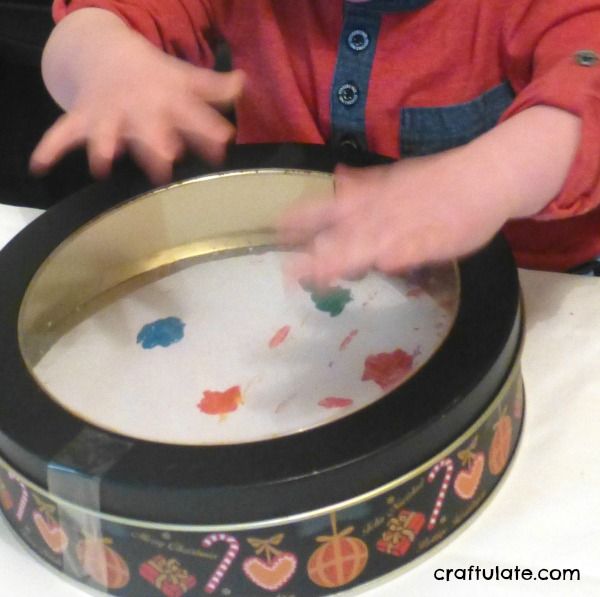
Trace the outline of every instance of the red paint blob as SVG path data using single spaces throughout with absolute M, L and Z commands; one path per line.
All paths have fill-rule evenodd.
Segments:
M 203 392 L 203 398 L 197 406 L 203 413 L 211 415 L 221 415 L 236 411 L 239 405 L 243 402 L 240 386 L 234 386 L 222 392 L 208 390 Z
M 347 335 L 341 343 L 339 347 L 339 351 L 345 350 L 350 343 L 353 339 L 358 333 L 358 329 L 354 329 Z
M 367 381 L 371 380 L 376 383 L 385 391 L 397 386 L 403 381 L 412 370 L 414 357 L 401 349 L 398 349 L 391 353 L 381 353 L 374 355 L 369 355 L 365 361 L 362 381 Z
M 349 406 L 353 404 L 353 400 L 348 398 L 334 397 L 328 397 L 319 401 L 318 405 L 327 408 L 343 408 Z
M 286 325 L 279 329 L 274 335 L 271 339 L 269 343 L 269 348 L 273 349 L 277 347 L 284 342 L 288 335 L 291 329 L 290 325 Z

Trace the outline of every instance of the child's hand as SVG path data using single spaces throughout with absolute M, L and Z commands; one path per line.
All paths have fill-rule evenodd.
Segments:
M 461 167 L 459 154 L 450 152 L 435 156 L 405 160 L 392 165 L 357 169 L 339 166 L 335 174 L 335 198 L 330 201 L 321 201 L 295 208 L 286 215 L 281 225 L 282 240 L 288 244 L 303 244 L 308 251 L 291 265 L 294 277 L 311 279 L 318 286 L 326 286 L 339 277 L 356 276 L 373 267 L 385 272 L 398 272 L 429 262 L 442 261 L 472 252 L 488 241 L 510 216 L 511 206 L 508 200 L 483 203 L 477 179 L 485 173 L 474 174 L 465 166 Z
M 460 257 L 482 247 L 509 219 L 527 217 L 538 213 L 559 193 L 565 181 L 579 144 L 581 122 L 577 116 L 553 107 L 536 106 L 519 113 L 467 145 L 431 156 L 405 159 L 392 165 L 359 169 L 338 167 L 335 177 L 335 198 L 297 207 L 286 214 L 280 226 L 281 240 L 287 244 L 302 244 L 307 252 L 292 265 L 292 274 L 299 278 L 309 278 L 317 285 L 325 287 L 339 277 L 357 276 L 373 267 L 386 272 L 399 272 L 425 264 Z
M 218 163 L 223 159 L 227 145 L 235 136 L 235 129 L 219 111 L 232 105 L 242 91 L 244 75 L 240 72 L 222 74 L 196 67 L 161 52 L 126 26 L 113 14 L 93 9 L 86 9 L 72 14 L 57 27 L 47 47 L 44 62 L 44 74 L 50 90 L 67 112 L 47 131 L 31 156 L 31 169 L 36 173 L 44 173 L 69 151 L 79 146 L 87 146 L 90 170 L 97 177 L 106 176 L 110 171 L 114 158 L 127 148 L 155 185 L 167 182 L 171 176 L 173 162 L 188 148 L 198 153 L 211 162 Z M 81 46 L 81 59 L 68 55 L 78 43 L 90 42 L 89 47 Z M 91 11 L 92 17 L 90 36 L 86 39 L 86 30 L 90 25 L 86 19 Z M 103 39 L 96 37 L 99 30 L 103 30 Z

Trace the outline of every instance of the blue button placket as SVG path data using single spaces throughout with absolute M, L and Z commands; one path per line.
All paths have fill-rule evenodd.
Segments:
M 340 38 L 336 67 L 331 92 L 331 112 L 332 140 L 335 147 L 348 142 L 363 150 L 368 150 L 365 132 L 365 113 L 369 84 L 381 19 L 381 12 L 366 9 L 365 5 L 346 3 L 344 10 L 344 23 Z

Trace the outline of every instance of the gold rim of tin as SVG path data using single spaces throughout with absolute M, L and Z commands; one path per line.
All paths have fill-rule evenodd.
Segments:
M 522 353 L 524 325 L 522 315 L 522 306 L 520 303 L 517 314 L 519 318 L 519 344 L 513 362 L 506 378 L 495 397 L 478 419 L 444 449 L 411 471 L 373 490 L 334 504 L 295 515 L 248 523 L 243 523 L 212 525 L 190 525 L 149 522 L 90 510 L 54 495 L 30 481 L 12 468 L 1 456 L 0 465 L 18 475 L 19 479 L 29 488 L 59 505 L 114 523 L 126 526 L 164 531 L 183 532 L 245 531 L 287 525 L 323 516 L 367 502 L 404 484 L 428 470 L 438 462 L 453 452 L 486 423 L 514 385 L 519 382 L 517 392 L 524 392 L 523 380 L 518 381 L 521 372 L 520 359 Z

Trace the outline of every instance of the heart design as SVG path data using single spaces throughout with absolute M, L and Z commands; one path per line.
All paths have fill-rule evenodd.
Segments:
M 65 552 L 68 546 L 69 542 L 68 536 L 63 529 L 58 523 L 51 521 L 47 521 L 41 513 L 37 510 L 33 512 L 33 520 L 40 534 L 50 549 L 56 554 Z
M 481 452 L 474 454 L 470 466 L 466 469 L 462 469 L 456 476 L 454 484 L 454 489 L 457 496 L 465 500 L 471 499 L 475 495 L 483 473 L 485 461 L 485 455 Z
M 291 578 L 295 572 L 297 565 L 297 559 L 294 554 L 287 552 L 283 552 L 268 562 L 256 557 L 248 557 L 243 563 L 243 569 L 247 577 L 258 586 L 269 591 L 276 591 L 282 588 Z

